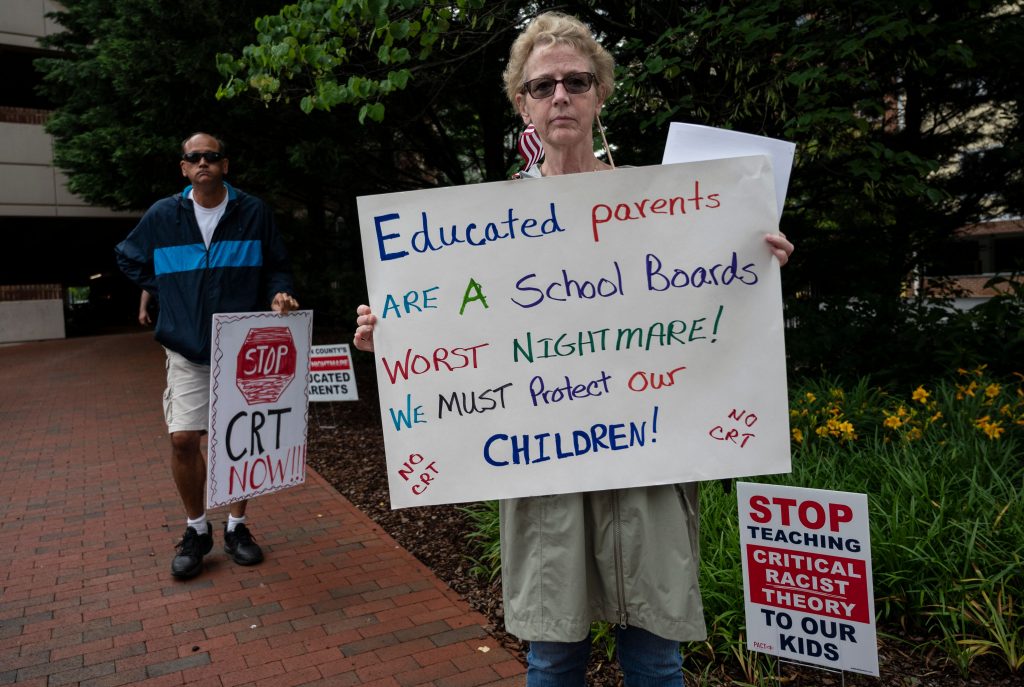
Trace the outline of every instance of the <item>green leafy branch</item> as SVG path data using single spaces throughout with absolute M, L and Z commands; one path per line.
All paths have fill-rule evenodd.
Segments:
M 298 98 L 301 110 L 307 114 L 315 110 L 329 111 L 338 106 L 359 106 L 358 120 L 381 122 L 385 114 L 384 99 L 390 94 L 406 88 L 412 75 L 411 63 L 425 59 L 434 51 L 446 45 L 455 23 L 475 26 L 478 10 L 484 6 L 483 0 L 305 0 L 284 7 L 278 14 L 256 20 L 257 42 L 244 48 L 240 56 L 224 53 L 217 54 L 217 68 L 226 80 L 218 87 L 217 98 L 233 98 L 248 93 L 267 103 Z

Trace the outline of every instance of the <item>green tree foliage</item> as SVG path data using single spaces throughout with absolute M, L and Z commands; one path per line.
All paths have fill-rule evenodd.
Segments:
M 809 3 L 792 0 L 764 0 L 753 3 L 594 3 L 593 11 L 580 12 L 616 46 L 620 90 L 609 115 L 619 145 L 627 142 L 645 164 L 659 162 L 666 122 L 687 121 L 788 139 L 798 144 L 796 166 L 781 227 L 801 243 L 785 281 L 817 296 L 898 297 L 908 276 L 955 228 L 1007 211 L 1021 212 L 1022 201 L 1020 93 L 1024 93 L 1021 57 L 1011 46 L 1024 29 L 1022 14 L 1003 1 L 949 2 L 855 0 L 843 3 Z M 986 149 L 984 164 L 961 165 L 966 152 Z
M 963 354 L 964 344 L 955 344 L 948 314 L 927 303 L 904 300 L 912 277 L 927 270 L 934 255 L 962 225 L 1002 216 L 1019 216 L 1024 208 L 1020 95 L 1024 90 L 1021 55 L 1011 47 L 1024 28 L 1020 5 L 999 1 L 961 3 L 920 1 L 819 3 L 772 0 L 754 3 L 601 3 L 578 11 L 616 47 L 620 88 L 607 117 L 613 139 L 645 164 L 659 162 L 665 122 L 689 121 L 796 141 L 797 157 L 781 227 L 799 246 L 784 276 L 790 332 L 786 342 L 793 372 L 847 374 L 848 378 L 873 373 L 890 382 L 905 373 L 936 374 L 954 349 Z M 1008 359 L 991 361 L 1002 369 L 1018 363 Z
M 856 376 L 886 370 L 886 380 L 901 369 L 934 374 L 942 356 L 928 355 L 953 342 L 931 333 L 950 332 L 945 314 L 924 303 L 907 303 L 904 298 L 911 276 L 925 272 L 937 251 L 962 225 L 1024 212 L 1024 189 L 1021 96 L 1024 91 L 1022 54 L 1011 46 L 1024 29 L 1021 4 L 1002 1 L 950 2 L 856 0 L 845 3 L 810 3 L 788 0 L 767 0 L 754 3 L 592 3 L 583 3 L 577 11 L 616 46 L 620 88 L 607 117 L 614 141 L 630 150 L 639 164 L 659 162 L 665 123 L 683 120 L 796 141 L 797 157 L 781 228 L 799 245 L 784 279 L 791 330 L 787 345 L 794 371 L 824 370 Z
M 506 178 L 510 162 L 511 110 L 503 98 L 500 83 L 503 62 L 522 15 L 522 2 L 485 2 L 478 0 L 304 0 L 258 20 L 256 42 L 235 53 L 220 53 L 217 64 L 224 78 L 217 95 L 228 99 L 243 95 L 305 111 L 353 112 L 366 131 L 385 133 L 371 145 L 361 145 L 361 154 L 388 159 L 389 164 L 364 167 L 380 192 L 435 185 Z
M 185 130 L 211 128 L 235 142 L 232 170 L 308 220 L 312 240 L 346 241 L 357 247 L 354 198 L 363 194 L 506 178 L 515 165 L 514 136 L 520 124 L 504 97 L 500 77 L 511 41 L 529 17 L 544 9 L 562 9 L 587 21 L 617 60 L 617 89 L 603 117 L 619 164 L 659 163 L 669 121 L 700 123 L 796 141 L 797 157 L 781 228 L 799 245 L 784 278 L 790 319 L 800 325 L 788 348 L 801 370 L 825 364 L 815 348 L 830 345 L 829 362 L 884 342 L 885 333 L 906 324 L 905 292 L 908 277 L 927 267 L 935 252 L 961 225 L 1024 209 L 1021 106 L 1024 65 L 1016 43 L 1024 28 L 1020 4 L 998 0 L 854 0 L 842 3 L 809 3 L 797 0 L 642 2 L 638 0 L 584 0 L 556 3 L 514 0 L 309 0 L 281 6 L 280 2 L 68 0 L 60 20 L 70 30 L 49 40 L 66 57 L 46 62 L 48 96 L 62 104 L 50 123 L 60 166 L 69 171 L 73 189 L 94 201 L 120 207 L 141 207 L 175 183 L 165 159 Z M 856 299 L 858 317 L 849 317 L 850 299 Z M 309 254 L 313 269 L 325 252 Z
M 219 78 L 213 61 L 217 50 L 236 45 L 240 47 L 248 37 L 254 19 L 277 5 L 271 0 L 259 0 L 249 3 L 211 3 L 194 0 L 166 3 L 155 0 L 67 0 L 53 16 L 65 29 L 44 39 L 47 47 L 59 51 L 59 56 L 37 60 L 37 66 L 44 74 L 43 92 L 58 106 L 46 126 L 55 139 L 55 163 L 69 174 L 71 190 L 92 202 L 115 208 L 144 208 L 157 198 L 180 188 L 182 179 L 175 162 L 182 138 L 199 128 L 222 135 L 231 145 L 230 156 L 247 158 L 238 171 L 246 181 L 270 173 L 248 159 L 248 153 L 262 145 L 247 134 L 268 123 L 269 117 L 253 117 L 252 107 L 240 102 L 218 102 L 213 96 Z
M 790 281 L 823 295 L 899 294 L 909 273 L 957 227 L 1022 205 L 1020 93 L 1024 91 L 1020 56 L 1011 46 L 1024 29 L 1021 12 L 1002 0 L 952 2 L 857 0 L 844 3 L 809 3 L 793 0 L 657 3 L 613 0 L 556 4 L 588 21 L 618 59 L 619 93 L 609 105 L 609 122 L 623 161 L 642 164 L 658 163 L 668 121 L 688 121 L 784 138 L 798 143 L 798 159 L 783 227 L 802 243 Z M 242 83 L 266 99 L 291 99 L 305 110 L 353 103 L 362 117 L 383 118 L 385 97 L 419 81 L 433 85 L 458 73 L 451 65 L 478 53 L 481 28 L 490 33 L 517 26 L 545 3 L 490 3 L 395 0 L 317 0 L 288 6 L 277 16 L 260 20 L 258 41 L 237 58 L 222 57 L 222 69 L 229 79 L 221 94 L 234 94 Z M 984 149 L 984 164 L 961 164 L 966 153 Z M 505 132 L 474 127 L 474 134 L 496 136 Z M 463 90 L 452 94 L 468 100 L 472 95 Z
M 380 123 L 385 115 L 382 97 L 405 87 L 411 75 L 408 66 L 416 56 L 420 61 L 430 57 L 435 45 L 443 46 L 454 15 L 480 9 L 483 0 L 459 0 L 453 5 L 407 0 L 392 2 L 314 0 L 286 6 L 277 14 L 260 18 L 255 24 L 261 41 L 244 49 L 242 58 L 235 58 L 226 52 L 218 56 L 219 69 L 230 78 L 218 91 L 220 97 L 232 97 L 251 87 L 265 101 L 288 97 L 290 83 L 300 79 L 306 88 L 300 89 L 300 108 L 307 113 L 315 109 L 329 110 L 339 105 L 359 104 L 359 122 L 367 118 Z M 415 57 L 412 48 L 419 47 Z M 282 79 L 286 82 L 282 93 Z
M 221 79 L 216 63 L 217 52 L 241 48 L 252 39 L 255 20 L 280 8 L 280 0 L 175 0 L 65 0 L 54 17 L 64 30 L 45 39 L 56 55 L 37 60 L 45 93 L 57 106 L 46 126 L 54 138 L 55 162 L 68 174 L 71 190 L 94 203 L 115 208 L 144 209 L 157 199 L 180 190 L 185 183 L 177 166 L 181 139 L 197 129 L 220 135 L 227 141 L 231 164 L 229 178 L 234 185 L 263 197 L 278 211 L 299 278 L 303 306 L 316 307 L 319 323 L 348 322 L 351 309 L 362 297 L 361 259 L 355 234 L 345 230 L 345 216 L 355 216 L 355 194 L 367 191 L 365 170 L 358 168 L 361 150 L 374 146 L 374 132 L 360 131 L 355 114 L 304 113 L 286 108 L 268 108 L 260 101 L 243 98 L 219 101 L 215 94 Z

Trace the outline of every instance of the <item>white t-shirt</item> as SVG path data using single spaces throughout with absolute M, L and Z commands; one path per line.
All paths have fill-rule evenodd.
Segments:
M 225 193 L 224 198 L 218 205 L 212 208 L 207 208 L 194 201 L 192 190 L 189 190 L 188 198 L 193 200 L 194 213 L 200 230 L 207 248 L 209 248 L 215 229 L 225 211 L 228 200 L 228 194 Z

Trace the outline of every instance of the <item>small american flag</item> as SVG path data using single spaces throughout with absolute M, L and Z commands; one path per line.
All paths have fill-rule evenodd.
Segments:
M 526 128 L 519 137 L 518 146 L 518 151 L 524 161 L 524 171 L 529 169 L 539 161 L 543 155 L 543 145 L 539 136 L 532 122 Z

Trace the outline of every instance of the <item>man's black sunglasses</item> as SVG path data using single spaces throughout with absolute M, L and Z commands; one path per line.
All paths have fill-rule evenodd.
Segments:
M 548 77 L 542 77 L 528 81 L 523 84 L 522 90 L 526 91 L 533 99 L 544 99 L 553 95 L 557 84 L 561 83 L 569 94 L 581 94 L 589 91 L 596 80 L 596 75 L 592 73 L 580 72 L 565 75 L 563 79 L 555 79 Z
M 210 151 L 206 152 L 189 152 L 182 155 L 183 160 L 191 164 L 198 163 L 200 159 L 204 159 L 209 163 L 215 163 L 220 161 L 225 158 L 222 153 L 214 151 Z

